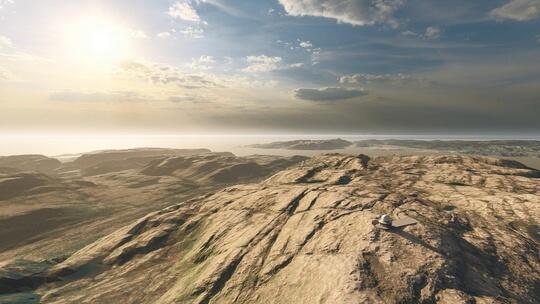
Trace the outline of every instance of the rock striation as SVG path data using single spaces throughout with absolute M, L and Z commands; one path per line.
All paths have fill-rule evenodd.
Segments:
M 174 205 L 153 213 L 83 248 L 66 259 L 48 268 L 45 283 L 35 291 L 42 303 L 387 303 L 540 303 L 540 183 L 537 172 L 518 163 L 483 157 L 461 156 L 398 156 L 370 159 L 366 156 L 351 156 L 328 154 L 305 161 L 301 165 L 280 172 L 260 183 L 235 186 Z M 381 230 L 371 223 L 383 213 L 395 218 L 406 216 L 416 219 L 418 224 L 394 230 Z

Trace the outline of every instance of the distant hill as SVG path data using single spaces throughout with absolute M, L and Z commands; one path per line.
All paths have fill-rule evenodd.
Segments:
M 53 171 L 61 166 L 61 162 L 59 160 L 42 155 L 14 155 L 12 156 L 0 156 L 0 167 L 17 169 L 21 171 L 34 171 L 45 172 L 49 173 Z
M 289 141 L 275 142 L 263 144 L 256 144 L 248 146 L 252 148 L 269 149 L 277 149 L 300 150 L 336 150 L 346 148 L 354 143 L 338 138 L 337 139 L 319 140 L 297 140 Z
M 498 140 L 480 141 L 458 140 L 402 140 L 396 139 L 374 140 L 364 140 L 355 142 L 356 147 L 376 147 L 385 145 L 419 149 L 425 149 L 443 151 L 450 151 L 468 154 L 487 155 L 491 155 L 509 157 L 534 156 L 540 157 L 540 141 L 530 140 Z

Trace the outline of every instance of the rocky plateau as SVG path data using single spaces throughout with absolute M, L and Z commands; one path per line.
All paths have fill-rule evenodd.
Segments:
M 86 245 L 67 257 L 43 260 L 11 260 L 0 271 L 0 302 L 23 303 L 368 303 L 540 303 L 540 173 L 517 162 L 485 157 L 452 155 L 367 157 L 327 154 L 310 159 L 275 174 L 263 181 L 232 186 L 171 204 Z M 408 216 L 419 223 L 399 229 L 383 230 L 372 224 L 382 214 L 388 214 L 395 219 Z M 171 174 L 170 162 L 185 162 L 165 160 L 142 170 L 143 174 Z

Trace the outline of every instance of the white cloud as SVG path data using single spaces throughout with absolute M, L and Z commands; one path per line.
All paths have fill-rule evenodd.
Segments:
M 440 37 L 443 31 L 439 28 L 441 27 L 433 26 L 429 26 L 431 27 L 427 27 L 424 33 L 417 33 L 413 31 L 409 30 L 400 33 L 404 36 L 408 37 L 412 37 L 426 39 L 430 40 L 431 39 L 436 39 Z
M 216 62 L 213 56 L 206 55 L 202 55 L 198 60 L 199 64 L 200 63 L 212 64 Z
M 304 63 L 287 64 L 283 63 L 283 59 L 280 57 L 272 57 L 264 55 L 257 56 L 248 56 L 246 60 L 249 64 L 248 67 L 244 68 L 243 71 L 248 72 L 268 72 L 277 70 L 281 70 L 285 69 L 302 67 Z
M 248 56 L 247 59 L 249 66 L 244 69 L 244 71 L 249 72 L 266 72 L 275 70 L 279 69 L 279 68 L 282 63 L 282 57 L 271 57 L 264 55 L 260 55 L 258 56 Z
M 44 58 L 32 55 L 27 53 L 15 51 L 10 51 L 12 52 L 4 53 L 0 53 L 0 59 L 5 59 L 11 61 L 49 61 L 49 59 Z
M 440 37 L 441 33 L 442 32 L 440 28 L 435 26 L 432 26 L 427 28 L 424 34 L 424 38 L 429 39 L 435 39 Z
M 203 70 L 209 70 L 214 68 L 214 63 L 215 65 L 216 61 L 213 56 L 205 55 L 203 55 L 196 59 L 193 59 L 191 64 L 189 66 L 194 69 Z
M 540 16 L 540 0 L 511 0 L 506 4 L 491 11 L 490 15 L 497 19 L 508 19 L 518 21 L 528 21 Z
M 229 74 L 223 75 L 202 70 L 195 72 L 190 72 L 185 69 L 153 62 L 129 60 L 124 62 L 120 65 L 116 75 L 119 77 L 133 78 L 146 81 L 155 85 L 172 86 L 178 87 L 182 89 L 182 94 L 186 94 L 186 90 L 196 91 L 198 95 L 204 92 L 216 95 L 224 89 L 241 89 L 264 88 L 272 87 L 278 84 L 276 81 L 270 79 L 260 80 L 239 75 Z M 202 61 L 210 62 L 215 59 L 205 56 Z
M 4 68 L 0 66 L 0 80 L 9 80 L 13 79 L 13 74 L 12 76 L 11 72 Z
M 171 36 L 170 32 L 165 31 L 167 32 L 162 32 L 157 34 L 156 36 L 160 38 L 167 38 Z
M 185 36 L 191 38 L 203 38 L 204 36 L 204 30 L 201 28 L 197 28 L 189 26 L 179 31 Z
M 15 2 L 12 0 L 0 0 L 0 10 L 1 10 L 6 7 L 8 6 L 6 5 L 12 4 Z
M 346 23 L 359 26 L 370 25 L 381 23 L 386 23 L 393 27 L 398 27 L 398 22 L 393 17 L 394 13 L 403 5 L 404 0 L 350 0 L 346 1 L 340 0 L 278 0 L 288 14 L 294 16 L 315 16 L 335 19 L 340 23 Z
M 165 85 L 172 84 L 187 89 L 194 89 L 214 87 L 219 87 L 218 80 L 214 75 L 201 73 L 188 73 L 178 68 L 156 63 L 137 61 L 124 61 L 120 66 L 120 72 L 134 76 L 151 82 L 155 84 L 160 84 Z
M 140 30 L 132 30 L 130 36 L 133 38 L 140 39 L 144 39 L 148 38 L 147 34 L 144 31 Z
M 300 44 L 299 42 L 300 47 L 301 47 L 305 49 L 310 49 L 314 46 L 313 45 L 310 41 L 300 41 Z
M 192 1 L 188 0 L 181 0 L 177 1 L 170 6 L 168 11 L 168 15 L 172 17 L 188 21 L 198 22 L 202 21 L 196 10 L 192 5 Z
M 362 89 L 352 89 L 340 87 L 325 87 L 323 88 L 300 88 L 295 90 L 294 93 L 295 97 L 299 99 L 311 101 L 333 101 L 349 99 L 362 96 L 367 95 L 366 91 Z
M 304 63 L 292 63 L 294 64 L 289 64 L 285 66 L 284 65 L 284 69 L 293 68 L 299 68 L 304 66 Z
M 0 49 L 8 48 L 12 48 L 13 46 L 13 44 L 10 38 L 4 36 L 0 36 Z
M 403 36 L 412 37 L 417 37 L 420 35 L 418 34 L 417 33 L 410 30 L 406 30 L 408 31 L 404 31 L 401 33 Z

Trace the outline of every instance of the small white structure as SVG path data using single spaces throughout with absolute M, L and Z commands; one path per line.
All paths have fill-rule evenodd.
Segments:
M 412 218 L 405 216 L 403 216 L 394 220 L 387 214 L 383 214 L 378 220 L 373 220 L 373 224 L 380 228 L 387 230 L 394 228 L 399 228 L 411 225 L 414 225 L 418 223 L 418 221 Z
M 378 222 L 379 222 L 379 224 L 387 226 L 392 226 L 392 222 L 393 222 L 392 218 L 388 215 L 387 214 L 383 214 L 380 218 Z

